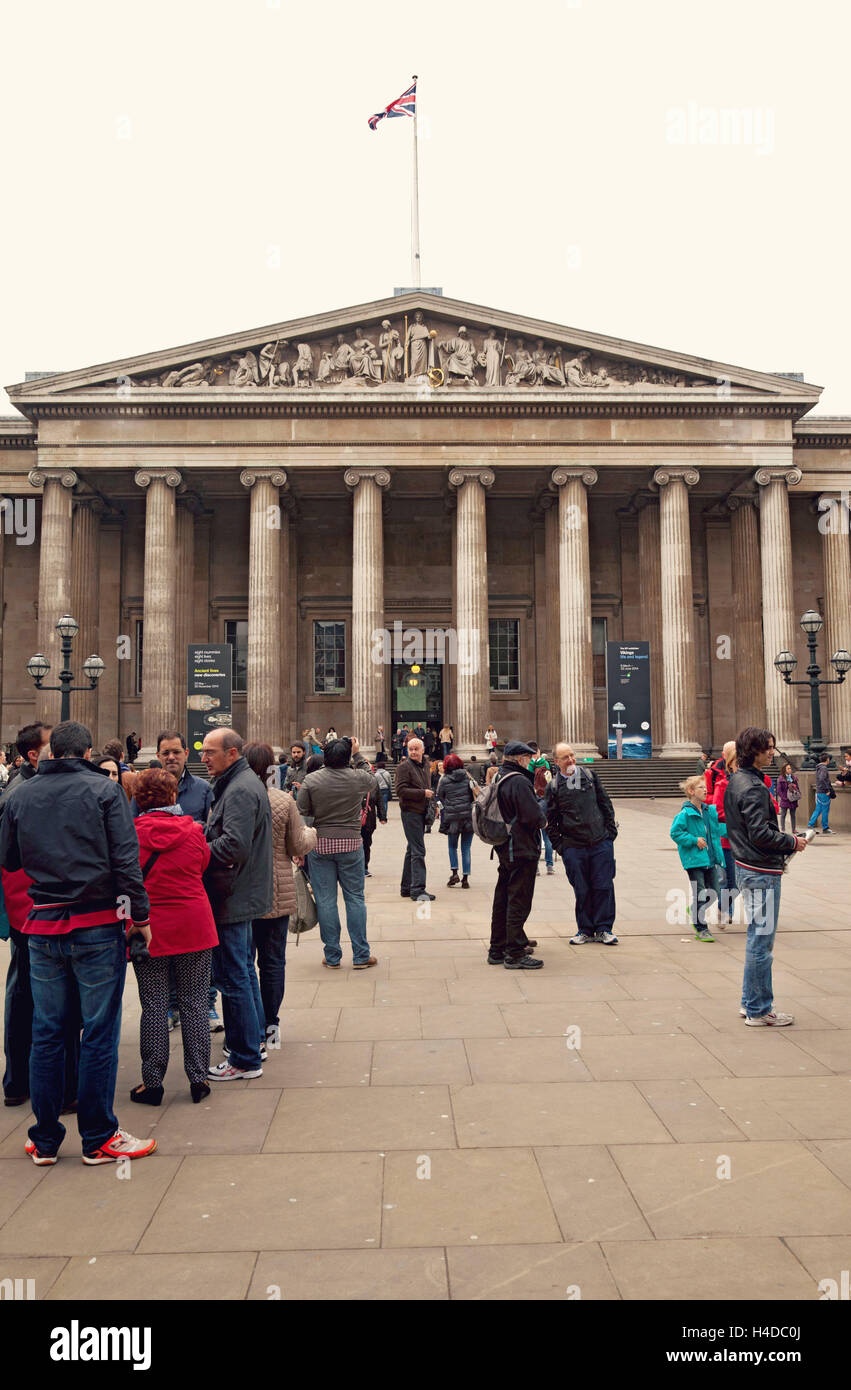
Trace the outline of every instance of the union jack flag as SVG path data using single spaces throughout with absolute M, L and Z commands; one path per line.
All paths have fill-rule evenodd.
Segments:
M 386 117 L 396 117 L 405 116 L 414 117 L 415 113 L 416 93 L 416 82 L 414 82 L 402 95 L 392 102 L 382 111 L 373 115 L 367 120 L 371 130 L 375 131 L 380 121 Z

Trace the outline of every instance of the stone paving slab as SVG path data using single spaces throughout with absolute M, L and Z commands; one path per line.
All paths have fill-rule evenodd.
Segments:
M 397 807 L 376 845 L 366 892 L 375 969 L 355 973 L 344 929 L 342 970 L 324 970 L 318 932 L 289 942 L 281 1049 L 271 1051 L 260 1080 L 219 1085 L 198 1107 L 190 1103 L 179 1034 L 173 1034 L 164 1105 L 150 1109 L 129 1104 L 128 1092 L 139 1080 L 137 991 L 128 975 L 119 1058 L 117 1112 L 126 1129 L 158 1138 L 159 1152 L 119 1180 L 117 1167 L 84 1168 L 73 1116 L 57 1167 L 37 1170 L 23 1154 L 30 1107 L 0 1109 L 0 1277 L 34 1278 L 37 1298 L 136 1298 L 141 1283 L 162 1298 L 328 1300 L 362 1297 L 408 1300 L 818 1298 L 818 1280 L 838 1277 L 851 1259 L 851 923 L 847 903 L 851 840 L 817 841 L 785 879 L 774 974 L 777 1006 L 797 1014 L 795 1028 L 747 1030 L 738 1015 L 746 934 L 741 921 L 703 945 L 669 915 L 667 893 L 687 883 L 666 833 L 677 802 L 619 802 L 617 947 L 575 947 L 572 893 L 563 871 L 537 878 L 529 933 L 540 941 L 541 972 L 509 972 L 486 963 L 495 864 L 476 842 L 470 891 L 449 890 L 445 837 L 426 840 L 431 904 L 413 906 L 397 897 L 403 847 Z M 717 1176 L 722 1156 L 730 1160 L 730 1178 Z

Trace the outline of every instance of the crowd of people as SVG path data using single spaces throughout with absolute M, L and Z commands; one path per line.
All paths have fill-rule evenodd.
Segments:
M 133 966 L 140 1002 L 140 1080 L 129 1093 L 131 1103 L 161 1106 L 169 1067 L 169 1030 L 179 1026 L 191 1101 L 198 1104 L 218 1083 L 259 1078 L 270 1048 L 279 1048 L 288 932 L 312 925 L 300 919 L 315 910 L 326 970 L 342 968 L 341 894 L 354 970 L 374 968 L 365 892 L 374 834 L 387 823 L 392 786 L 383 727 L 376 729 L 374 762 L 365 759 L 357 739 L 310 728 L 279 758 L 267 742 L 246 743 L 233 728 L 207 732 L 200 754 L 209 778 L 192 775 L 181 731 L 162 730 L 149 768 L 131 766 L 140 749 L 135 734 L 108 744 L 94 757 L 91 732 L 79 722 L 28 725 L 17 735 L 18 768 L 0 795 L 0 868 L 11 953 L 4 1014 L 5 1105 L 31 1103 L 35 1118 L 25 1149 L 37 1165 L 54 1164 L 66 1132 L 60 1116 L 76 1113 L 85 1164 L 94 1165 L 153 1154 L 156 1139 L 137 1139 L 120 1125 L 114 1109 L 121 1008 L 127 961 Z M 436 823 L 447 844 L 450 889 L 470 887 L 473 839 L 478 837 L 497 859 L 487 964 L 536 971 L 545 965 L 527 931 L 542 860 L 549 875 L 560 856 L 573 892 L 575 930 L 569 944 L 616 946 L 615 852 L 618 827 L 612 803 L 597 773 L 561 741 L 547 755 L 534 740 L 505 742 L 500 758 L 494 725 L 485 732 L 486 761 L 453 753 L 453 730 L 447 724 L 428 741 L 416 725 L 402 743 L 394 733 L 395 789 L 405 841 L 399 896 L 430 905 L 425 837 Z M 720 928 L 732 923 L 736 897 L 742 898 L 748 939 L 740 1011 L 748 1026 L 786 1026 L 795 1020 L 774 1010 L 771 965 L 786 860 L 805 849 L 811 836 L 795 833 L 801 782 L 786 758 L 774 784 L 766 771 L 776 752 L 770 731 L 747 728 L 681 785 L 686 797 L 669 830 L 689 880 L 689 912 L 697 941 L 713 942 L 708 912 L 718 903 Z M 830 780 L 826 760 L 819 763 L 814 817 L 827 826 Z M 222 1060 L 211 1058 L 211 1037 L 224 1032 Z M 851 751 L 837 780 L 851 784 Z

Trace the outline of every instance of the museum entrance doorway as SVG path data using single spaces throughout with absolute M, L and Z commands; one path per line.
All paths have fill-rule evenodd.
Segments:
M 391 669 L 391 698 L 392 702 L 391 737 L 405 725 L 411 733 L 418 724 L 424 729 L 431 728 L 436 737 L 439 733 L 443 723 L 443 686 L 444 666 L 438 663 L 394 662 Z

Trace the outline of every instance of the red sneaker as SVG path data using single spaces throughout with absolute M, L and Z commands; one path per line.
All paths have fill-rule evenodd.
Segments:
M 37 1166 L 50 1166 L 56 1164 L 58 1160 L 58 1154 L 46 1154 L 39 1151 L 33 1141 L 28 1140 L 25 1145 L 25 1151 L 32 1159 Z
M 157 1150 L 157 1143 L 155 1139 L 142 1140 L 138 1139 L 119 1128 L 114 1135 L 97 1149 L 88 1153 L 84 1152 L 82 1157 L 83 1163 L 92 1166 L 117 1161 L 123 1158 L 135 1159 L 147 1156 Z

